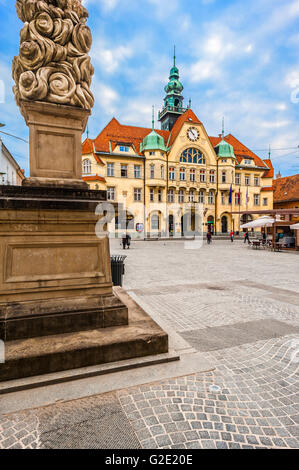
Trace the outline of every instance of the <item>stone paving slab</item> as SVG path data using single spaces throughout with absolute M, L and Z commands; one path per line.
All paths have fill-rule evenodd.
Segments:
M 181 333 L 185 340 L 189 342 L 195 349 L 202 352 L 233 347 L 263 339 L 269 339 L 278 337 L 282 337 L 289 334 L 296 333 L 299 335 L 299 329 L 291 325 L 271 319 L 269 320 L 263 320 L 240 323 L 235 323 L 232 325 L 212 327 L 208 328 L 188 331 Z
M 22 411 L 0 417 L 0 448 L 19 446 L 23 448 L 44 447 L 63 448 L 69 446 L 77 447 L 108 446 L 103 436 L 106 428 L 111 440 L 118 435 L 118 427 L 129 439 L 113 441 L 113 445 L 131 448 L 202 449 L 250 449 L 263 448 L 298 449 L 299 386 L 299 307 L 296 300 L 299 292 L 298 275 L 298 255 L 251 250 L 241 243 L 219 242 L 204 246 L 201 250 L 184 250 L 184 242 L 132 243 L 131 250 L 127 250 L 125 288 L 135 293 L 135 297 L 159 324 L 159 319 L 176 333 L 176 338 L 186 337 L 193 331 L 188 341 L 198 348 L 203 347 L 207 331 L 219 332 L 207 352 L 199 353 L 216 368 L 209 372 L 193 373 L 185 371 L 182 376 L 149 381 L 144 385 L 128 386 L 112 394 L 74 400 L 26 412 Z M 112 253 L 121 252 L 118 243 L 111 246 Z M 220 341 L 221 333 L 226 332 L 225 343 Z M 236 343 L 237 331 L 241 339 Z

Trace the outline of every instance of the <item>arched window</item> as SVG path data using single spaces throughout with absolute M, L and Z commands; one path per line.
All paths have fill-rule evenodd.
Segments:
M 187 148 L 182 154 L 180 158 L 180 162 L 186 163 L 197 164 L 205 164 L 206 162 L 205 158 L 201 152 L 198 149 L 194 148 Z
M 83 174 L 90 174 L 91 172 L 91 161 L 89 159 L 85 159 L 83 162 Z

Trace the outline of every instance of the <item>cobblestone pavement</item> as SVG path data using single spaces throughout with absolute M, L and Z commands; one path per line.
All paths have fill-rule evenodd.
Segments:
M 32 448 L 191 448 L 299 448 L 299 399 L 298 388 L 299 370 L 299 316 L 298 255 L 251 250 L 239 243 L 216 242 L 210 247 L 204 246 L 202 250 L 184 250 L 184 242 L 152 243 L 135 242 L 127 253 L 125 286 L 156 319 L 161 319 L 199 351 L 204 347 L 205 357 L 216 366 L 213 372 L 195 374 L 131 388 L 116 392 L 16 413 L 0 417 L 0 449 L 13 447 Z M 120 252 L 118 243 L 113 242 L 111 252 Z

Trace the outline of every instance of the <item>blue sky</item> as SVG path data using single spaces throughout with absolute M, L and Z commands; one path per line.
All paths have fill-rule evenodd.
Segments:
M 284 176 L 299 173 L 299 113 L 299 0 L 213 0 L 84 0 L 90 14 L 89 25 L 93 33 L 92 62 L 95 68 L 95 74 L 92 86 L 96 101 L 89 124 L 90 137 L 95 137 L 109 120 L 114 116 L 122 123 L 151 127 L 151 107 L 155 104 L 157 111 L 162 107 L 164 91 L 172 61 L 173 45 L 177 46 L 177 62 L 184 87 L 185 105 L 192 97 L 192 108 L 204 124 L 209 135 L 217 135 L 221 130 L 221 119 L 225 117 L 226 133 L 232 133 L 262 158 L 266 158 L 269 143 L 273 149 L 272 158 L 276 171 L 280 170 Z M 28 130 L 14 100 L 12 92 L 11 63 L 13 56 L 18 54 L 19 34 L 22 24 L 16 16 L 13 0 L 0 0 L 0 79 L 1 121 L 7 125 L 3 130 L 28 139 Z M 5 143 L 28 175 L 28 145 L 11 138 L 2 136 Z

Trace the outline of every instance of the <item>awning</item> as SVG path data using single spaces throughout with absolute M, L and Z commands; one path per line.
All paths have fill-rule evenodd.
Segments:
M 253 221 L 247 223 L 240 226 L 241 229 L 246 228 L 253 228 L 264 227 L 268 227 L 273 225 L 275 221 L 275 219 L 268 216 L 264 216 Z
M 297 223 L 295 224 L 290 226 L 291 229 L 295 229 L 299 230 L 299 223 Z

